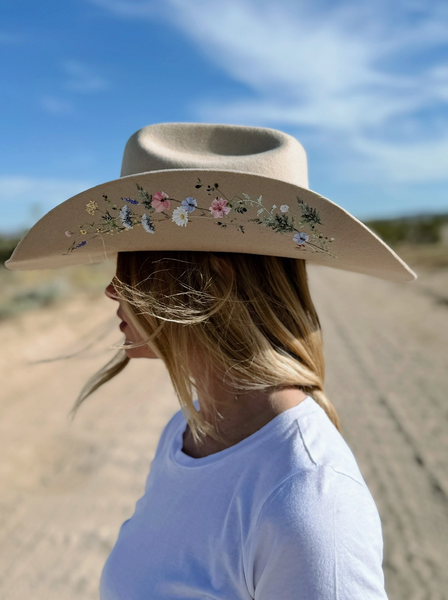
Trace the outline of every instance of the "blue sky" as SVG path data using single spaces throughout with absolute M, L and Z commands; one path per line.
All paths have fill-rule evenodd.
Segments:
M 47 210 L 83 189 L 118 177 L 125 141 L 135 130 L 152 123 L 174 121 L 232 123 L 280 128 L 298 138 L 308 152 L 310 187 L 363 219 L 448 211 L 448 3 L 444 0 L 335 0 L 155 0 L 50 0 L 42 1 L 16 0 L 2 5 L 0 23 L 0 63 L 1 67 L 0 172 L 1 232 L 10 232 L 28 227 Z

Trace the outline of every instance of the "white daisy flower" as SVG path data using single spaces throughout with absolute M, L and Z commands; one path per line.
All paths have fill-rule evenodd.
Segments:
M 188 211 L 186 208 L 182 207 L 178 207 L 173 211 L 172 220 L 174 222 L 179 226 L 186 226 L 188 222 Z

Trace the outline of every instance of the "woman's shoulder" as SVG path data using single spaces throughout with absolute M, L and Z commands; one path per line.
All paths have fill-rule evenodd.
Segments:
M 332 423 L 326 413 L 310 396 L 300 404 L 281 414 L 271 432 L 257 454 L 259 458 L 262 453 L 266 472 L 270 466 L 275 476 L 271 484 L 272 490 L 278 487 L 281 483 L 292 475 L 305 478 L 308 482 L 316 479 L 329 477 L 334 473 L 350 478 L 365 488 L 365 483 L 353 453 L 341 434 Z
M 358 467 L 355 457 L 341 435 L 318 405 L 291 417 L 291 425 L 275 453 L 270 448 L 271 464 L 268 459 L 265 464 L 264 493 L 255 512 L 246 544 L 247 572 L 251 574 L 253 590 L 258 589 L 260 598 L 275 597 L 274 590 L 284 589 L 284 597 L 294 597 L 299 589 L 304 597 L 332 598 L 336 588 L 340 598 L 364 597 L 367 590 L 371 592 L 370 598 L 386 600 L 383 575 L 381 567 L 383 549 L 381 523 L 376 505 Z M 275 476 L 269 477 L 269 471 L 276 471 Z
M 282 416 L 282 422 L 260 443 L 246 463 L 246 472 L 253 488 L 254 503 L 253 507 L 255 522 L 259 519 L 274 520 L 279 517 L 286 523 L 290 521 L 291 514 L 295 511 L 303 517 L 295 521 L 305 523 L 315 521 L 305 517 L 321 514 L 322 518 L 331 517 L 335 501 L 340 502 L 339 508 L 348 514 L 352 507 L 367 506 L 372 519 L 371 524 L 377 528 L 379 523 L 376 506 L 363 477 L 354 455 L 342 436 L 332 423 L 322 408 L 310 398 L 307 406 L 299 407 Z
M 296 444 L 298 440 L 313 468 L 329 468 L 338 473 L 347 476 L 361 484 L 365 484 L 353 452 L 344 438 L 331 421 L 323 409 L 314 400 L 310 398 L 313 409 L 296 416 L 295 421 L 296 428 L 295 439 L 290 441 Z

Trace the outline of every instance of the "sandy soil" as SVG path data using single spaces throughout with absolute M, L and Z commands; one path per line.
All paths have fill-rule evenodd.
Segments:
M 107 384 L 86 402 L 73 423 L 68 418 L 70 408 L 86 379 L 115 354 L 108 346 L 121 340 L 115 302 L 85 293 L 48 308 L 38 309 L 0 323 L 1 356 L 0 445 L 0 597 L 4 600 L 88 600 L 97 598 L 99 576 L 105 560 L 115 540 L 121 523 L 132 514 L 135 501 L 140 497 L 161 429 L 179 406 L 161 361 L 134 360 L 114 381 Z M 317 267 L 309 270 L 313 295 L 322 323 L 327 364 L 327 392 L 341 414 L 345 438 L 351 447 L 380 510 L 385 540 L 385 574 L 390 600 L 448 599 L 448 576 L 446 565 L 448 546 L 448 350 L 448 269 L 423 271 L 417 283 L 395 284 L 368 277 Z M 33 361 L 74 353 L 97 337 L 98 341 L 75 358 L 33 365 Z

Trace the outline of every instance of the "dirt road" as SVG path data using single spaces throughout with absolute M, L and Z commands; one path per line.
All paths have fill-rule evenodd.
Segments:
M 121 339 L 115 315 L 116 306 L 108 299 L 83 295 L 49 308 L 35 310 L 0 324 L 1 356 L 0 445 L 0 597 L 4 600 L 88 600 L 98 598 L 98 582 L 102 566 L 115 540 L 120 524 L 130 516 L 141 493 L 161 429 L 178 406 L 168 377 L 160 361 L 133 360 L 122 374 L 90 398 L 72 423 L 68 418 L 69 409 L 86 379 L 113 356 L 114 350 L 100 350 Z M 327 392 L 341 414 L 345 437 L 356 457 L 381 514 L 385 541 L 385 573 L 390 600 L 448 599 L 448 574 L 445 563 L 448 550 L 448 350 L 448 270 L 423 272 L 417 282 L 405 285 L 319 267 L 309 270 L 313 295 L 322 323 L 327 364 Z M 77 351 L 93 337 L 104 337 L 77 358 L 39 364 L 28 362 Z

